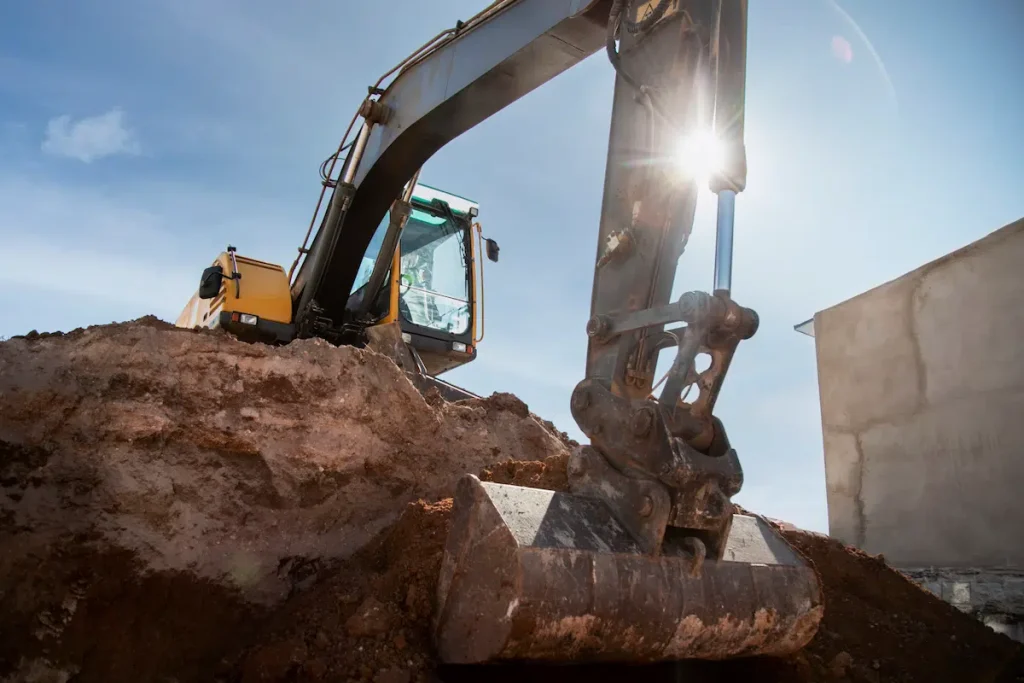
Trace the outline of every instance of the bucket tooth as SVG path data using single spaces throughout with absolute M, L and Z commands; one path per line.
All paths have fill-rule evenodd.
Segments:
M 739 656 L 791 654 L 813 638 L 823 613 L 821 590 L 815 573 L 772 528 L 753 516 L 735 515 L 722 560 L 707 558 L 695 576 L 692 559 L 667 540 L 661 556 L 645 554 L 603 501 L 560 492 L 481 482 L 473 475 L 463 476 L 454 496 L 453 519 L 442 562 L 434 637 L 439 656 L 445 663 L 466 664 L 502 660 L 599 661 L 649 662 L 688 659 L 722 659 Z

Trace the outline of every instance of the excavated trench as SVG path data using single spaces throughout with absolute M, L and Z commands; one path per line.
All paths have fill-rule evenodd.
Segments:
M 825 586 L 825 621 L 811 645 L 789 660 L 751 660 L 652 667 L 438 667 L 431 653 L 428 631 L 453 482 L 467 470 L 492 480 L 561 490 L 570 442 L 510 394 L 453 403 L 421 395 L 389 358 L 373 352 L 302 340 L 280 349 L 242 343 L 218 333 L 177 330 L 151 318 L 57 335 L 31 335 L 0 343 L 0 681 L 68 682 L 115 681 L 369 681 L 381 683 L 424 681 L 610 681 L 629 676 L 638 681 L 929 681 L 1024 682 L 1024 660 L 1020 646 L 929 594 L 876 559 L 815 534 L 784 529 L 791 543 L 813 562 Z

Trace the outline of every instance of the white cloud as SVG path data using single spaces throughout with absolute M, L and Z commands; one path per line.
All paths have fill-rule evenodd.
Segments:
M 113 155 L 136 155 L 140 153 L 140 144 L 134 132 L 126 127 L 124 113 L 119 107 L 102 114 L 73 121 L 69 114 L 53 118 L 48 122 L 46 136 L 42 144 L 42 151 L 49 154 L 77 159 L 85 163 Z

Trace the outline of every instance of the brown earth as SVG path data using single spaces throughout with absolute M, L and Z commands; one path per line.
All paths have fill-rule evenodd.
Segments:
M 450 499 L 431 504 L 420 502 L 409 506 L 398 522 L 330 580 L 280 612 L 235 665 L 242 681 L 319 681 L 348 680 L 381 683 L 421 681 L 519 683 L 609 683 L 629 677 L 646 682 L 726 683 L 730 681 L 756 681 L 760 683 L 821 683 L 827 681 L 855 683 L 1014 683 L 1024 680 L 1024 648 L 940 600 L 878 559 L 818 534 L 783 527 L 783 534 L 817 569 L 825 590 L 825 617 L 817 635 L 802 652 L 788 659 L 755 658 L 723 663 L 692 663 L 638 667 L 604 665 L 560 667 L 530 665 L 475 667 L 438 667 L 430 656 L 429 631 L 433 592 L 450 512 Z M 565 490 L 564 458 L 557 456 L 542 462 L 505 462 L 483 471 L 481 479 Z
M 538 460 L 567 453 L 568 444 L 510 394 L 461 402 L 427 401 L 390 359 L 377 353 L 310 340 L 278 348 L 243 343 L 219 333 L 179 330 L 152 318 L 131 323 L 99 326 L 62 335 L 30 335 L 0 343 L 0 677 L 13 667 L 46 667 L 42 660 L 66 663 L 78 680 L 150 680 L 160 675 L 186 680 L 207 670 L 230 642 L 243 639 L 262 615 L 304 589 L 394 521 L 408 502 L 449 496 L 458 475 L 506 458 Z
M 632 677 L 639 681 L 888 682 L 1024 682 L 1022 647 L 937 599 L 876 559 L 818 535 L 783 527 L 786 536 L 817 568 L 825 588 L 825 620 L 811 644 L 793 658 L 647 667 L 438 667 L 428 642 L 436 579 L 449 520 L 451 484 L 465 470 L 499 482 L 563 490 L 570 443 L 509 394 L 457 404 L 424 400 L 389 359 L 374 353 L 304 341 L 279 349 L 245 345 L 217 334 L 176 331 L 158 322 L 146 321 L 0 343 L 0 681 L 370 681 L 377 683 L 489 681 L 598 683 Z

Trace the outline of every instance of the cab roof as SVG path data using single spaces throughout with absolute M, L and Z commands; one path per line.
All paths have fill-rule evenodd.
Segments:
M 435 198 L 447 202 L 453 213 L 459 214 L 464 216 L 469 215 L 471 208 L 479 211 L 479 203 L 454 194 L 437 189 L 418 182 L 413 191 L 413 200 L 426 204 L 430 204 Z

